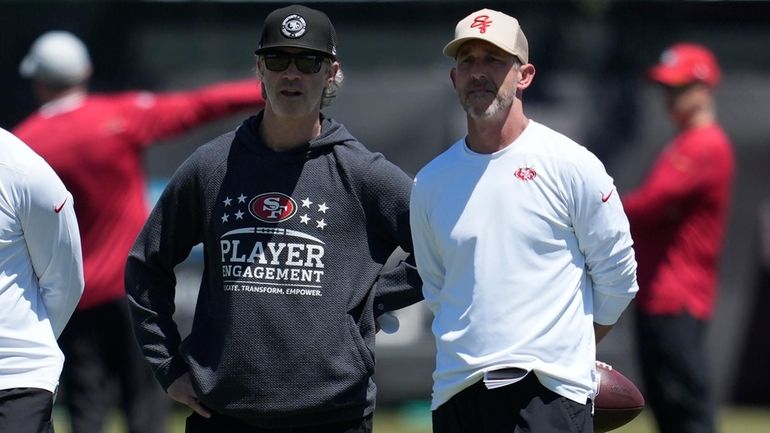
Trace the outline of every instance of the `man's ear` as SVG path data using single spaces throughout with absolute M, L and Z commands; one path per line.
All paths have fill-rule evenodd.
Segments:
M 450 78 L 452 82 L 453 87 L 456 91 L 457 88 L 456 83 L 456 75 L 457 71 L 455 67 L 453 67 L 450 71 Z
M 524 90 L 530 86 L 534 78 L 536 71 L 534 65 L 530 63 L 520 65 L 519 70 L 519 79 L 517 85 L 517 90 Z
M 335 61 L 331 63 L 330 67 L 327 72 L 327 85 L 331 84 L 332 83 L 340 68 L 340 63 Z
M 263 78 L 264 74 L 263 68 L 263 64 L 260 57 L 256 57 L 255 69 L 256 77 L 261 80 Z

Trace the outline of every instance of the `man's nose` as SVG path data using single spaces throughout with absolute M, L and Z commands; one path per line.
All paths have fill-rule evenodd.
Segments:
M 283 76 L 289 78 L 298 78 L 303 75 L 302 74 L 297 67 L 295 63 L 295 59 L 291 59 L 288 66 L 286 70 L 284 71 Z
M 470 71 L 470 77 L 474 80 L 486 80 L 487 74 L 486 68 L 481 65 L 477 63 L 472 65 Z

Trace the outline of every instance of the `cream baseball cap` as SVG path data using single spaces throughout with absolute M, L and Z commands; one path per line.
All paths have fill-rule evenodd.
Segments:
M 50 84 L 70 86 L 84 82 L 90 77 L 92 67 L 88 51 L 83 42 L 71 33 L 63 31 L 50 31 L 38 37 L 32 45 L 28 53 L 23 59 L 19 66 L 19 74 L 26 78 L 33 78 Z
M 455 58 L 457 51 L 464 42 L 476 39 L 486 41 L 515 56 L 524 64 L 528 63 L 528 42 L 517 19 L 498 11 L 487 9 L 482 9 L 467 16 L 458 23 L 455 30 L 455 38 L 443 48 L 443 53 L 450 58 Z

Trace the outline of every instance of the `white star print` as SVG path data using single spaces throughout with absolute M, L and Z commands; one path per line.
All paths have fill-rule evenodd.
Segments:
M 226 207 L 230 205 L 232 199 L 228 197 L 225 198 L 227 199 L 223 200 L 223 202 Z
M 310 219 L 306 214 L 300 216 L 300 222 L 303 224 L 308 224 L 308 222 Z
M 324 213 L 326 213 L 326 211 L 328 208 L 328 206 L 324 203 L 322 203 L 322 204 L 318 206 L 318 211 Z
M 305 207 L 310 208 L 310 207 L 313 203 L 309 198 L 305 198 L 307 199 L 302 200 L 302 207 Z
M 316 221 L 317 225 L 317 228 L 319 228 L 323 230 L 326 225 L 327 225 L 324 220 L 325 219 L 320 219 L 322 220 Z
M 228 222 L 229 216 L 228 214 L 224 214 L 222 217 L 222 222 Z
M 237 197 L 239 203 L 245 203 L 245 201 L 247 197 L 242 193 L 241 195 Z
M 236 220 L 244 219 L 243 218 L 244 212 L 243 212 L 239 210 L 235 214 Z

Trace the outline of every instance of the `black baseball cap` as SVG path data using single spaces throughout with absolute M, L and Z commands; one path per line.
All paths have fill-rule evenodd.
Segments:
M 265 19 L 258 48 L 254 53 L 258 55 L 274 49 L 287 47 L 302 48 L 322 53 L 336 60 L 337 50 L 336 31 L 327 15 L 320 11 L 300 5 L 292 5 L 272 11 Z

